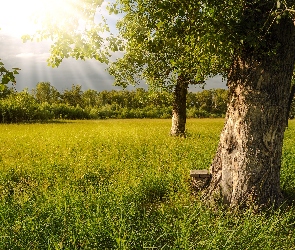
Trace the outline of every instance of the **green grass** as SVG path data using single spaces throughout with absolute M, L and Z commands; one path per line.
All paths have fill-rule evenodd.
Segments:
M 223 123 L 223 119 L 188 119 L 187 127 L 189 135 L 187 139 L 169 137 L 170 120 L 142 120 L 116 120 L 80 121 L 40 124 L 0 125 L 0 249 L 295 249 L 295 208 L 292 204 L 286 208 L 268 213 L 253 214 L 250 210 L 240 213 L 235 213 L 222 209 L 210 209 L 200 202 L 197 197 L 192 196 L 189 185 L 189 170 L 208 168 L 214 155 Z M 295 198 L 295 121 L 291 121 L 286 132 L 281 175 L 283 191 L 290 201 Z

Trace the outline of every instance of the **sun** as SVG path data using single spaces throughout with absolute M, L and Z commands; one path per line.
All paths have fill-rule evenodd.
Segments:
M 80 18 L 79 14 L 80 15 L 84 13 L 80 11 L 87 1 L 79 0 L 14 0 L 7 1 L 3 1 L 1 4 L 1 8 L 0 23 L 1 33 L 7 34 L 16 37 L 20 37 L 25 34 L 33 34 L 43 25 L 47 22 L 59 23 L 63 26 L 63 21 L 70 17 Z
M 25 33 L 32 33 L 36 30 L 38 25 L 34 23 L 31 17 L 37 11 L 40 0 L 29 0 L 25 1 L 19 0 L 11 0 L 9 1 L 2 1 L 1 6 L 2 12 L 0 16 L 0 24 L 1 32 L 15 37 L 21 37 Z

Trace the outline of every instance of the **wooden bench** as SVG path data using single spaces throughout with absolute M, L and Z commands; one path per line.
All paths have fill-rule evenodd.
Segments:
M 198 178 L 200 179 L 205 178 L 209 178 L 210 176 L 210 174 L 208 170 L 190 170 L 190 177 Z
M 211 175 L 208 170 L 190 170 L 191 184 L 192 190 L 193 188 L 193 193 L 196 193 L 201 190 L 205 188 L 209 183 Z

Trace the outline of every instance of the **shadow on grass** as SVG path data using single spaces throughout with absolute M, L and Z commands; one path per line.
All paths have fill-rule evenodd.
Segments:
M 284 188 L 283 187 L 282 192 L 284 199 L 285 203 L 290 206 L 295 206 L 295 187 L 287 187 L 289 188 Z

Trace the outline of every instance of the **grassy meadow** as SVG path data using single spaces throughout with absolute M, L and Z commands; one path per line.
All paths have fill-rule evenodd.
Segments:
M 209 168 L 216 149 L 224 119 L 189 119 L 187 123 L 188 136 L 186 139 L 169 137 L 170 120 L 150 119 L 134 120 L 69 121 L 39 124 L 0 124 L 0 249 L 295 249 L 295 194 L 295 121 L 290 121 L 289 127 L 286 131 L 281 174 L 282 188 L 288 200 L 288 204 L 279 210 L 255 214 L 250 210 L 238 213 L 220 208 L 208 208 L 191 193 L 190 187 L 189 170 Z

